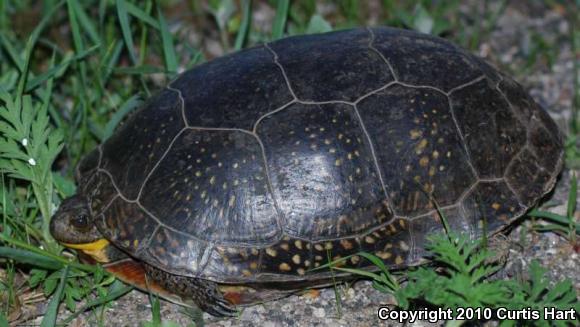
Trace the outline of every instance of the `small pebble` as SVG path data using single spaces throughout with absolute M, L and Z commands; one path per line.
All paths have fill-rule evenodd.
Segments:
M 326 315 L 325 309 L 323 308 L 317 308 L 313 309 L 313 315 L 318 318 L 324 318 Z

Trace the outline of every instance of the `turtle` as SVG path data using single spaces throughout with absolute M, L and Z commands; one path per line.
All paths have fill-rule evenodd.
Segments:
M 347 279 L 353 275 L 328 268 L 330 260 L 340 267 L 372 270 L 374 266 L 358 254 L 362 251 L 374 254 L 393 270 L 422 263 L 428 254 L 425 248 L 427 235 L 445 230 L 439 214 L 445 215 L 450 229 L 476 238 L 500 233 L 553 189 L 563 163 L 563 136 L 550 116 L 519 84 L 478 57 L 444 39 L 407 30 L 385 27 L 367 27 L 284 38 L 220 57 L 186 71 L 153 96 L 121 124 L 111 136 L 82 159 L 75 169 L 77 193 L 63 201 L 51 220 L 50 230 L 55 239 L 109 270 L 124 281 L 183 304 L 195 305 L 214 316 L 232 316 L 238 307 L 276 298 L 307 288 L 328 286 L 330 278 Z

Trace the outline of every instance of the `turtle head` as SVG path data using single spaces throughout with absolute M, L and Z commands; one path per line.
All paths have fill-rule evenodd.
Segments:
M 99 231 L 94 224 L 94 220 L 90 213 L 88 201 L 83 195 L 75 195 L 64 200 L 57 211 L 51 219 L 50 227 L 50 231 L 53 237 L 65 246 L 79 250 L 91 256 L 98 261 L 107 261 L 105 253 L 109 243 Z

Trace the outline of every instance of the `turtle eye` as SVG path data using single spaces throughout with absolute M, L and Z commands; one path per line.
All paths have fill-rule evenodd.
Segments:
M 80 214 L 78 215 L 77 215 L 71 219 L 71 224 L 76 228 L 80 230 L 86 230 L 89 226 L 89 219 L 87 215 L 85 214 Z

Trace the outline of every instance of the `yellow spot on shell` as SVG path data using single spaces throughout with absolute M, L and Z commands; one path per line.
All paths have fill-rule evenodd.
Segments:
M 410 135 L 411 139 L 417 139 L 421 137 L 422 135 L 422 131 L 414 129 L 410 131 Z
M 292 261 L 296 264 L 300 264 L 301 260 L 300 256 L 297 254 L 292 257 Z
M 428 143 L 429 142 L 425 139 L 422 139 L 418 144 L 416 147 L 416 149 L 417 153 L 421 153 L 426 147 Z
M 353 245 L 351 241 L 348 240 L 344 240 L 344 239 L 340 241 L 340 243 L 345 250 L 349 250 L 353 248 Z
M 423 156 L 419 161 L 420 166 L 422 167 L 426 167 L 429 163 L 429 157 L 425 156 Z
M 432 165 L 429 169 L 428 175 L 430 176 L 434 176 L 436 172 L 436 168 L 433 166 Z
M 404 261 L 402 257 L 401 256 L 397 256 L 395 259 L 395 264 L 397 265 L 401 265 L 403 262 Z
M 258 266 L 257 262 L 253 261 L 254 262 L 251 262 L 249 266 L 251 268 L 249 269 L 255 270 L 259 267 Z
M 280 243 L 280 248 L 281 248 L 286 251 L 290 250 L 289 249 L 289 247 L 288 243 L 282 243 L 281 245 Z
M 376 255 L 382 259 L 385 260 L 389 259 L 389 258 L 393 255 L 389 252 L 378 251 L 377 253 L 376 251 Z
M 277 251 L 275 249 L 271 248 L 267 248 L 266 251 L 267 254 L 272 257 L 276 257 L 277 253 Z
M 283 263 L 279 265 L 279 270 L 282 271 L 286 271 L 286 272 L 291 270 L 290 264 L 289 266 L 287 263 Z
M 252 274 L 249 270 L 245 269 L 243 271 L 242 269 L 242 274 L 247 277 L 251 276 Z
M 315 246 L 314 246 L 317 251 L 321 251 L 323 250 L 323 246 L 320 244 L 315 244 Z
M 370 244 L 374 244 L 375 243 L 375 239 L 369 236 L 366 236 L 365 238 L 365 242 Z
M 294 244 L 296 248 L 301 249 L 303 249 L 303 245 L 301 240 L 295 240 Z
M 492 207 L 494 210 L 499 210 L 501 206 L 499 203 L 494 203 L 493 202 Z
M 297 271 L 298 274 L 302 276 L 303 275 L 305 275 L 305 270 L 302 268 L 298 268 Z

